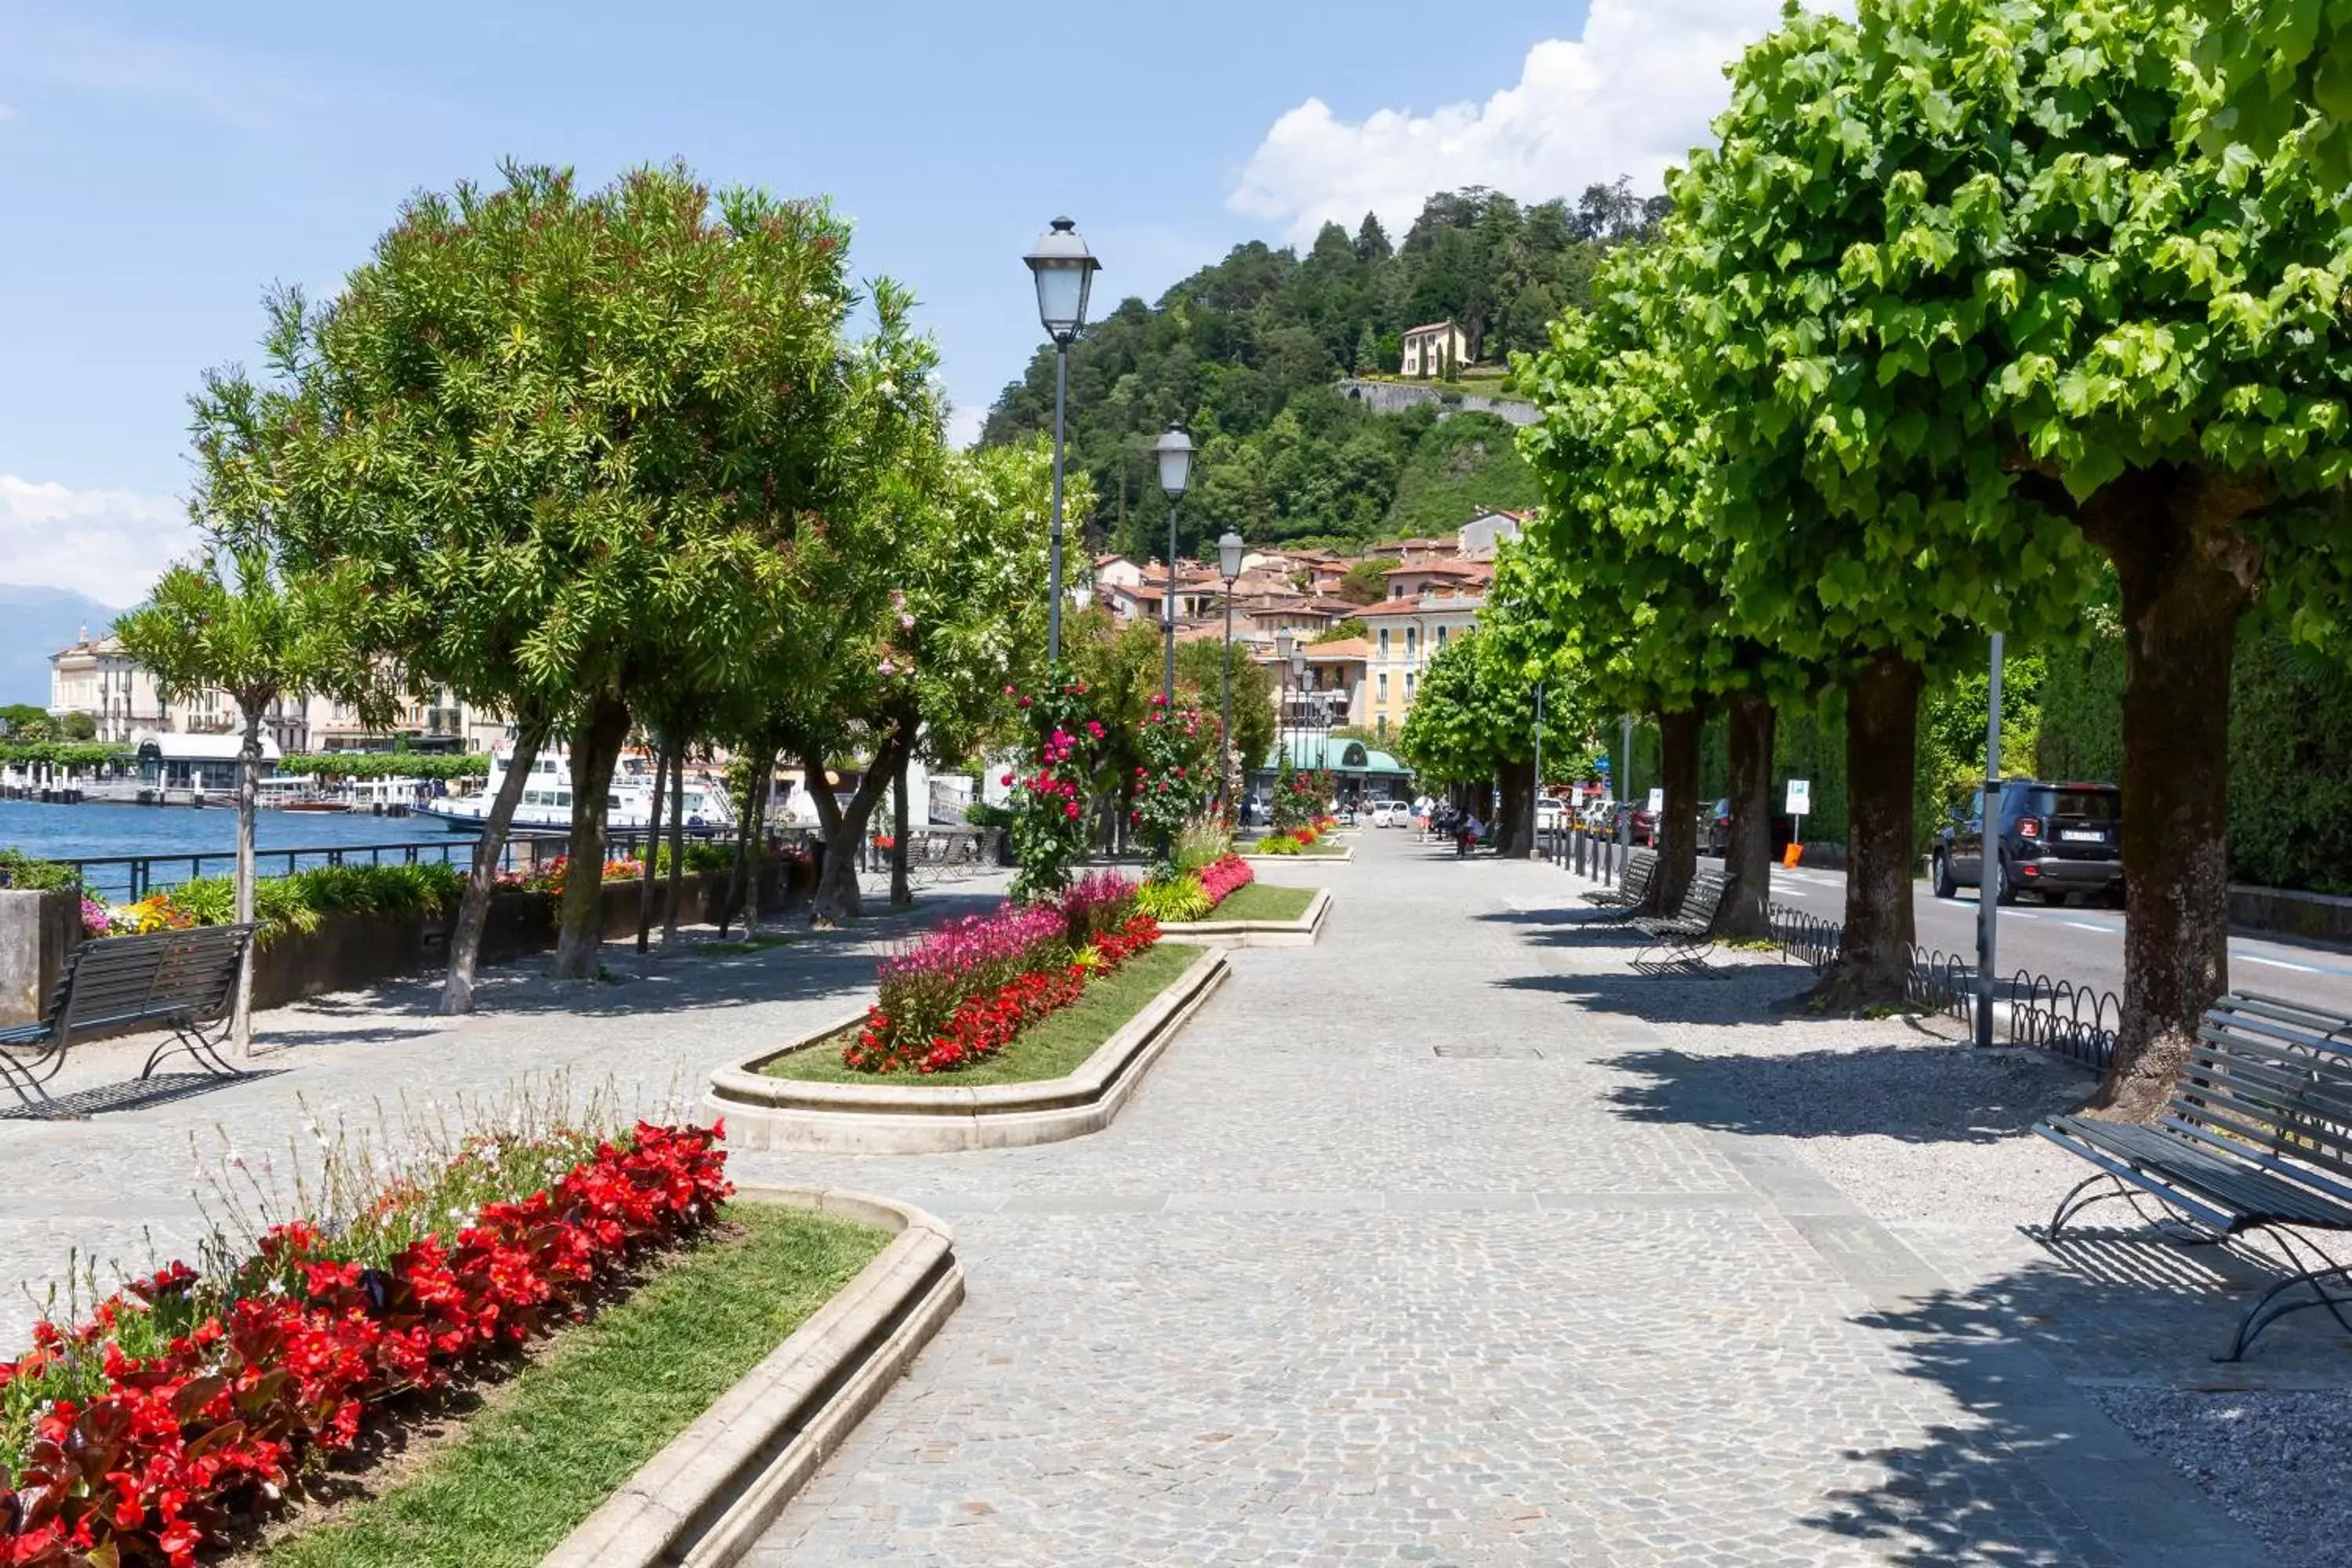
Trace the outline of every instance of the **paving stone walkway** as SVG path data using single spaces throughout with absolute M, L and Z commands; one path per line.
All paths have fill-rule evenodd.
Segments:
M 1751 954 L 1721 981 L 1637 977 L 1622 933 L 1594 928 L 1557 868 L 1455 861 L 1397 831 L 1363 833 L 1353 865 L 1271 868 L 1272 879 L 1336 887 L 1331 923 L 1315 949 L 1249 951 L 1111 1130 L 1045 1149 L 920 1157 L 737 1156 L 742 1177 L 848 1185 L 910 1199 L 950 1220 L 971 1286 L 967 1305 L 771 1532 L 753 1560 L 766 1568 L 887 1559 L 913 1563 L 2120 1563 L 2227 1568 L 2268 1562 L 2246 1530 L 2099 1413 L 2091 1394 L 2240 1385 L 2341 1389 L 2346 1350 L 2315 1327 L 2289 1325 L 2224 1378 L 2205 1359 L 2256 1277 L 2241 1264 L 2115 1235 L 2049 1250 L 2018 1229 L 2044 1216 L 2079 1172 L 2025 1130 L 2089 1086 L 2073 1068 L 2029 1052 L 1974 1052 L 1910 1023 L 1830 1023 L 1771 1010 L 1802 972 Z M 412 985 L 267 1016 L 268 1079 L 81 1123 L 0 1122 L 0 1279 L 28 1281 L 28 1298 L 0 1303 L 0 1341 L 21 1342 L 31 1303 L 74 1252 L 135 1264 L 187 1248 L 202 1227 L 190 1157 L 282 1149 L 307 1119 L 368 1118 L 374 1103 L 483 1094 L 563 1068 L 642 1104 L 693 1100 L 709 1066 L 789 1038 L 855 1005 L 889 927 L 746 956 L 608 957 L 618 983 L 585 990 L 502 971 L 476 1017 L 449 1025 Z M 144 1053 L 131 1044 L 92 1050 L 71 1083 L 122 1077 Z M 980 887 L 932 900 L 925 920 L 982 901 Z
M 761 1568 L 887 1559 L 895 1563 L 2128 1563 L 2206 1568 L 2267 1562 L 2247 1533 L 2107 1421 L 2072 1379 L 2105 1352 L 2132 1376 L 2204 1376 L 2215 1304 L 2178 1281 L 2113 1344 L 2097 1289 L 2016 1233 L 2074 1178 L 2020 1133 L 2046 1103 L 2079 1097 L 2085 1082 L 2043 1058 L 1981 1058 L 1905 1024 L 1752 1021 L 1802 975 L 1768 961 L 1724 982 L 1634 977 L 1622 939 L 1586 929 L 1557 868 L 1457 863 L 1396 833 L 1365 833 L 1315 950 L 1236 952 L 1234 974 L 1113 1129 L 1088 1140 L 1031 1150 L 927 1157 L 755 1158 L 745 1169 L 900 1194 L 950 1218 L 971 1284 L 963 1310 L 765 1540 Z M 2071 1369 L 2052 1355 L 2070 1334 L 2090 1342 Z

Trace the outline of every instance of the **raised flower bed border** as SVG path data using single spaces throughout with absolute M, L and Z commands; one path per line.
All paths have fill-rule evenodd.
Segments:
M 964 1281 L 948 1227 L 922 1210 L 881 1197 L 835 1189 L 743 1184 L 731 1202 L 771 1204 L 837 1216 L 896 1232 L 894 1239 L 853 1280 L 651 1459 L 542 1560 L 541 1568 L 654 1568 L 656 1563 L 722 1568 L 747 1556 L 769 1525 L 898 1379 L 964 1299 Z M 729 1144 L 741 1143 L 730 1126 Z
M 1229 972 L 1223 951 L 1204 948 L 1200 958 L 1066 1078 L 966 1087 L 936 1079 L 924 1082 L 821 1083 L 774 1078 L 759 1071 L 763 1065 L 793 1052 L 824 1047 L 864 1021 L 865 1011 L 841 1018 L 782 1048 L 713 1070 L 704 1105 L 706 1115 L 726 1119 L 730 1147 L 874 1153 L 919 1153 L 1026 1146 L 1087 1135 L 1109 1125 L 1180 1030 Z
M 1327 864 L 1352 861 L 1353 847 L 1328 852 L 1310 847 L 1295 855 L 1267 855 L 1253 853 L 1245 847 L 1240 850 L 1241 858 L 1253 866 L 1279 865 L 1297 865 L 1308 862 L 1318 862 Z
M 1318 939 L 1332 901 L 1330 889 L 1318 889 L 1297 921 L 1209 920 L 1192 922 L 1162 923 L 1160 929 L 1163 939 L 1222 949 L 1297 947 L 1311 946 Z

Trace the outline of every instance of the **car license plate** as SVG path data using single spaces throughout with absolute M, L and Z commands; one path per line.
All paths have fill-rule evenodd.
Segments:
M 2105 836 L 2104 832 L 2093 830 L 2062 830 L 2060 837 L 2065 842 L 2102 843 L 2105 841 Z

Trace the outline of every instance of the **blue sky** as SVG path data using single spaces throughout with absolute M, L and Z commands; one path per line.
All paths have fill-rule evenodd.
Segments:
M 501 157 L 570 163 L 596 184 L 631 163 L 683 157 L 709 180 L 830 196 L 856 221 L 858 268 L 894 274 L 920 295 L 966 432 L 1038 338 L 1022 252 L 1048 217 L 1068 212 L 1106 262 L 1098 290 L 1147 297 L 1242 240 L 1308 235 L 1321 216 L 1408 217 L 1425 190 L 1480 181 L 1535 200 L 1626 169 L 1648 184 L 1721 103 L 1720 62 L 1771 20 L 1774 0 L 1591 0 L 1591 5 L 1497 0 L 1454 13 L 1384 0 L 1153 7 L 511 5 L 144 6 L 0 0 L 0 205 L 12 218 L 0 247 L 0 582 L 51 583 L 129 604 L 161 561 L 185 545 L 174 501 L 184 482 L 184 400 L 205 366 L 252 357 L 263 288 L 278 279 L 329 292 L 414 190 L 492 177 Z

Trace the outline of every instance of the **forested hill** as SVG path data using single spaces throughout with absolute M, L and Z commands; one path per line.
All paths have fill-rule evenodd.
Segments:
M 1590 187 L 1577 202 L 1552 201 L 1524 207 L 1508 196 L 1478 187 L 1433 196 L 1399 244 L 1369 215 L 1353 235 L 1327 224 L 1305 255 L 1253 241 L 1171 288 L 1155 306 L 1129 297 L 1090 326 L 1071 355 L 1070 462 L 1091 470 L 1100 510 L 1095 526 L 1110 547 L 1145 554 L 1165 539 L 1166 511 L 1149 447 L 1171 420 L 1187 420 L 1203 451 L 1180 519 L 1184 550 L 1193 554 L 1230 526 L 1255 543 L 1310 540 L 1352 542 L 1454 527 L 1474 508 L 1532 506 L 1536 491 L 1503 420 L 1470 414 L 1439 421 L 1431 408 L 1382 416 L 1340 395 L 1336 384 L 1346 374 L 1396 372 L 1405 329 L 1450 317 L 1471 335 L 1476 358 L 1461 389 L 1495 390 L 1481 374 L 1513 350 L 1538 347 L 1560 308 L 1583 301 L 1598 258 L 1607 247 L 1648 232 L 1664 199 L 1642 200 L 1624 183 Z M 1052 352 L 1045 348 L 990 410 L 982 441 L 1014 440 L 1051 426 L 1054 384 Z

